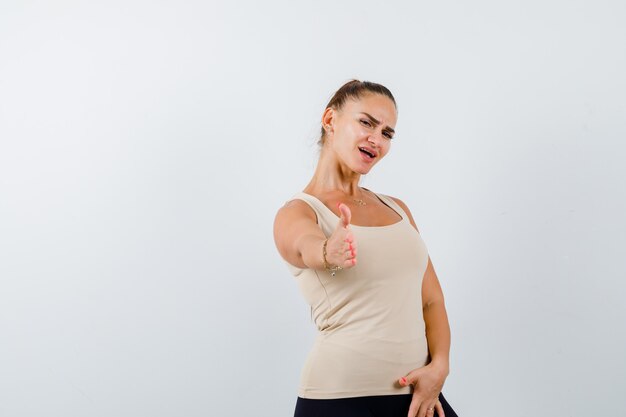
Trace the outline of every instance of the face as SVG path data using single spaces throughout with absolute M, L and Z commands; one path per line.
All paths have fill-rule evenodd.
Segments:
M 396 107 L 391 99 L 383 95 L 370 93 L 364 95 L 358 100 L 348 99 L 341 110 L 327 109 L 324 114 L 322 122 L 327 129 L 326 146 L 330 146 L 340 160 L 354 171 L 366 175 L 372 167 L 386 155 L 389 150 L 397 119 Z

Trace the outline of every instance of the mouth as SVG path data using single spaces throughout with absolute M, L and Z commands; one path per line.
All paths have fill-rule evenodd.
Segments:
M 358 148 L 362 155 L 369 160 L 372 160 L 376 158 L 376 154 L 375 152 L 363 147 L 360 147 Z

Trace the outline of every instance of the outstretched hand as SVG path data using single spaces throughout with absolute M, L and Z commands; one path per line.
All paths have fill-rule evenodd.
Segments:
M 357 259 L 356 257 L 357 253 L 356 242 L 353 234 L 350 228 L 351 212 L 348 206 L 340 202 L 338 206 L 340 213 L 340 219 L 334 231 L 328 239 L 326 250 L 327 252 L 326 259 L 329 264 L 343 268 L 349 268 L 356 265 Z

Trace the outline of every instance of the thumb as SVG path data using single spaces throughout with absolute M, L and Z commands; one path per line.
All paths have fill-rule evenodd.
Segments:
M 400 385 L 405 386 L 411 385 L 418 381 L 419 373 L 419 369 L 417 369 L 412 371 L 404 377 L 402 377 L 398 380 L 400 384 Z
M 351 217 L 351 212 L 348 206 L 342 203 L 339 203 L 338 207 L 340 211 L 341 217 L 341 224 L 343 227 L 347 227 L 350 223 Z

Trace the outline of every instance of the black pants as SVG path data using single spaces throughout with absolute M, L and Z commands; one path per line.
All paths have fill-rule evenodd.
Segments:
M 297 396 L 294 417 L 406 417 L 408 412 L 412 397 L 412 394 L 401 394 L 399 395 L 387 395 L 358 397 L 331 399 L 305 399 Z M 458 417 L 440 392 L 439 399 L 442 405 L 446 417 Z M 434 417 L 440 417 L 435 409 Z

